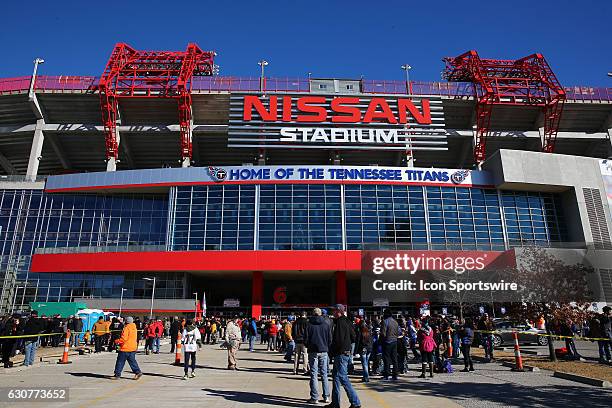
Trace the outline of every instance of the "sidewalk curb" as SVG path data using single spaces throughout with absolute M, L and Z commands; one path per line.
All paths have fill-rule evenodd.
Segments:
M 553 375 L 555 377 L 577 382 L 603 388 L 612 388 L 612 384 L 609 381 L 596 379 L 589 377 L 582 376 L 578 375 L 555 371 Z

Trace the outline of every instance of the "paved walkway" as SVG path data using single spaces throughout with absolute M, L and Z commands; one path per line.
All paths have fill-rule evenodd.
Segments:
M 131 373 L 125 371 L 122 380 L 112 381 L 107 378 L 113 372 L 115 353 L 73 357 L 71 365 L 44 364 L 28 369 L 6 370 L 0 374 L 1 387 L 70 387 L 70 403 L 44 404 L 50 407 L 111 407 L 122 406 L 150 408 L 154 406 L 165 407 L 179 402 L 181 407 L 202 406 L 215 408 L 238 407 L 308 407 L 305 402 L 309 395 L 307 377 L 292 375 L 292 364 L 286 364 L 279 353 L 269 353 L 259 349 L 252 353 L 239 351 L 241 371 L 231 372 L 226 370 L 226 352 L 214 346 L 205 346 L 198 354 L 198 366 L 196 379 L 182 380 L 182 368 L 173 366 L 174 356 L 168 353 L 169 345 L 163 345 L 164 354 L 155 355 L 138 354 L 138 362 L 145 375 L 138 381 L 133 381 Z M 438 375 L 433 379 L 418 380 L 417 365 L 410 365 L 411 371 L 396 383 L 383 383 L 375 379 L 368 385 L 361 384 L 358 377 L 352 377 L 364 407 L 388 408 L 413 406 L 420 407 L 457 407 L 526 406 L 533 407 L 608 406 L 612 392 L 555 378 L 545 371 L 536 373 L 514 373 L 494 363 L 476 365 L 477 372 Z M 42 404 L 18 403 L 18 407 L 37 406 Z M 343 407 L 350 405 L 343 395 Z

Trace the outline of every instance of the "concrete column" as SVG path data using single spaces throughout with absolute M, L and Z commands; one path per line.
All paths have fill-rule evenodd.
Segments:
M 42 152 L 44 141 L 43 125 L 45 124 L 44 119 L 38 119 L 36 123 L 36 127 L 34 133 L 28 164 L 26 175 L 27 180 L 35 181 L 38 174 L 39 165 L 42 158 Z
M 258 319 L 262 316 L 263 291 L 263 271 L 254 271 L 252 274 L 252 317 Z

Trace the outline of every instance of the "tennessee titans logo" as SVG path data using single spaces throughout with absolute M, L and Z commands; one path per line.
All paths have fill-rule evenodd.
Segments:
M 221 182 L 225 180 L 227 176 L 227 171 L 222 168 L 212 167 L 208 167 L 208 172 L 213 181 L 217 182 Z
M 469 170 L 459 170 L 452 174 L 450 177 L 453 184 L 460 184 L 467 178 L 469 174 Z

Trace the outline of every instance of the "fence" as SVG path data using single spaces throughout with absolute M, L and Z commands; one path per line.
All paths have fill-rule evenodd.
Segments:
M 230 77 L 212 76 L 210 77 L 194 77 L 192 81 L 192 90 L 198 92 L 256 92 L 260 90 L 260 77 Z M 36 78 L 35 90 L 46 92 L 68 92 L 73 91 L 92 92 L 96 91 L 99 77 L 91 76 L 47 76 L 41 75 Z M 473 84 L 458 82 L 426 82 L 410 81 L 410 93 L 416 95 L 433 95 L 463 98 L 473 96 Z M 598 102 L 612 102 L 612 88 L 576 86 L 565 87 L 568 100 Z M 265 78 L 265 91 L 270 92 L 282 92 L 305 93 L 310 92 L 310 81 L 306 78 Z M 398 80 L 374 80 L 364 79 L 360 81 L 362 93 L 371 94 L 407 94 L 406 82 Z M 30 85 L 31 77 L 25 76 L 12 78 L 0 78 L 0 95 L 22 93 L 28 91 Z

